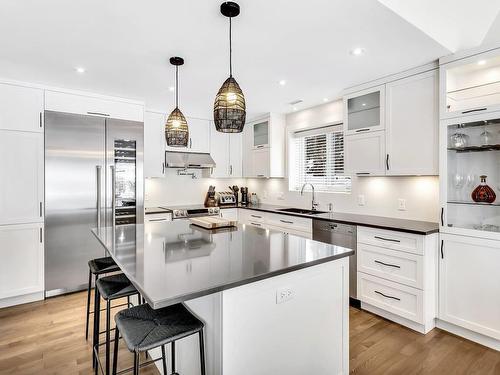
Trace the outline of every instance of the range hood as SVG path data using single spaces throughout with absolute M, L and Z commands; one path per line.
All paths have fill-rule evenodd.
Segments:
M 172 151 L 166 151 L 165 156 L 166 168 L 183 168 L 198 169 L 213 168 L 217 165 L 209 153 L 182 152 Z

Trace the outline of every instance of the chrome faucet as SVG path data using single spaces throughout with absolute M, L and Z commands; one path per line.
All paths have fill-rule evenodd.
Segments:
M 318 205 L 318 204 L 315 200 L 315 189 L 313 184 L 311 183 L 304 183 L 301 189 L 301 193 L 300 191 L 301 196 L 303 195 L 305 186 L 308 185 L 310 185 L 312 189 L 312 200 L 311 204 L 312 208 L 310 208 L 314 211 Z

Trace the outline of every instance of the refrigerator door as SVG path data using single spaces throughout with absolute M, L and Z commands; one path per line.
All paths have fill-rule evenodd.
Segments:
M 143 123 L 131 121 L 112 119 L 106 119 L 106 226 L 130 224 L 137 223 L 141 225 L 144 221 L 144 197 L 143 158 L 144 148 L 143 144 L 144 128 Z
M 88 260 L 104 256 L 104 251 L 91 233 L 91 228 L 97 227 L 99 221 L 104 224 L 104 211 L 98 218 L 98 207 L 104 208 L 105 198 L 105 119 L 93 116 L 86 116 L 56 112 L 46 111 L 45 116 L 45 245 L 45 288 L 47 297 L 78 290 L 86 289 L 88 280 Z

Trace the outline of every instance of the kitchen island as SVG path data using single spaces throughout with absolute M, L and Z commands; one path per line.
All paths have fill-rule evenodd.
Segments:
M 205 322 L 207 374 L 305 374 L 339 374 L 348 372 L 348 256 L 353 254 L 352 250 L 270 230 L 241 225 L 237 227 L 211 231 L 192 225 L 188 220 L 102 228 L 93 233 L 122 270 L 153 308 L 160 308 L 182 301 Z M 198 344 L 195 336 L 179 341 L 177 348 L 178 372 L 186 375 L 199 373 Z

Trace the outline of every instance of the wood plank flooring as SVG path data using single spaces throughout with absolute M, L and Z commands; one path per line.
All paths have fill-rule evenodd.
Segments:
M 350 308 L 350 373 L 371 375 L 384 374 L 431 374 L 476 375 L 483 374 L 500 375 L 500 353 L 437 329 L 426 335 L 422 335 L 366 312 Z M 77 293 L 42 301 L 0 310 L 0 374 L 91 374 L 91 344 L 84 339 L 86 293 Z M 122 344 L 119 356 L 119 370 L 131 366 L 132 356 Z M 153 365 L 141 370 L 141 374 L 159 374 Z

